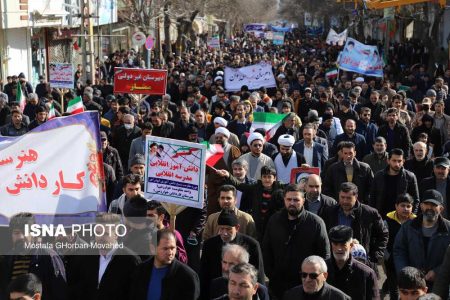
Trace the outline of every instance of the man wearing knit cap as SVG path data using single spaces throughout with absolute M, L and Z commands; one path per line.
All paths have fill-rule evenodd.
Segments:
M 147 216 L 147 201 L 142 195 L 137 195 L 125 202 L 123 209 L 123 214 L 125 218 L 125 223 L 127 227 L 127 233 L 123 241 L 124 245 L 139 255 L 142 261 L 146 260 L 150 255 L 150 244 L 152 240 L 152 235 L 157 233 L 150 228 Z M 156 228 L 156 226 L 152 228 Z
M 239 148 L 229 143 L 230 134 L 229 130 L 224 127 L 218 127 L 215 131 L 214 138 L 215 136 L 215 143 L 221 145 L 224 151 L 224 155 L 214 166 L 215 169 L 225 169 L 231 172 L 232 168 L 232 162 L 240 157 L 241 153 Z M 208 188 L 207 191 L 207 215 L 220 211 L 220 207 L 217 199 L 219 198 L 219 188 L 224 182 L 223 178 L 217 175 L 215 171 L 208 167 L 207 170 L 207 176 L 208 174 L 207 183 Z
M 329 236 L 332 254 L 330 258 L 326 260 L 328 271 L 327 283 L 337 288 L 354 299 L 370 300 L 371 299 L 380 299 L 377 283 L 377 278 L 375 273 L 371 268 L 355 259 L 351 255 L 351 251 L 353 244 L 353 231 L 351 227 L 343 225 L 339 225 L 330 229 Z
M 290 182 L 291 169 L 299 167 L 307 163 L 303 155 L 293 150 L 293 146 L 295 142 L 295 139 L 292 135 L 286 134 L 282 135 L 278 138 L 279 149 L 279 153 L 274 156 L 273 159 L 276 168 L 278 179 L 281 182 L 285 184 Z
M 208 299 L 210 284 L 212 280 L 222 275 L 221 260 L 221 254 L 223 246 L 228 243 L 242 245 L 250 254 L 249 263 L 256 267 L 258 270 L 258 281 L 262 283 L 264 282 L 264 270 L 260 245 L 256 240 L 249 236 L 238 232 L 240 227 L 239 225 L 238 218 L 233 210 L 228 210 L 224 209 L 220 214 L 218 220 L 218 230 L 219 234 L 211 238 L 204 241 L 201 260 L 200 278 L 201 284 L 201 294 L 207 296 L 201 299 Z
M 215 131 L 218 128 L 226 128 L 228 124 L 228 123 L 224 118 L 220 117 L 216 117 L 213 122 Z M 239 147 L 239 139 L 235 134 L 230 132 L 227 130 L 229 133 L 229 138 L 228 136 L 229 142 L 230 144 L 235 146 L 238 147 Z M 214 134 L 211 135 L 209 139 L 209 143 L 212 144 L 216 143 L 216 137 L 215 132 L 214 130 Z
M 237 160 L 242 161 L 247 161 L 249 168 L 248 177 L 258 180 L 261 179 L 260 172 L 262 167 L 265 165 L 275 169 L 275 165 L 272 159 L 266 155 L 262 153 L 263 148 L 265 141 L 264 137 L 259 133 L 254 132 L 249 135 L 247 142 L 250 149 L 250 152 L 243 155 Z

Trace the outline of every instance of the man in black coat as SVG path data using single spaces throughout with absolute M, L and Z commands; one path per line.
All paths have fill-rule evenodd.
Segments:
M 327 196 L 322 193 L 322 182 L 321 177 L 315 174 L 311 174 L 308 178 L 305 187 L 305 196 L 306 200 L 304 205 L 306 210 L 315 214 L 321 217 L 323 212 L 324 208 L 333 206 L 337 204 L 336 200 L 328 196 Z
M 418 184 L 420 184 L 424 178 L 432 176 L 433 172 L 433 161 L 427 157 L 427 145 L 421 141 L 414 143 L 413 148 L 413 157 L 405 161 L 404 168 L 410 171 L 415 174 Z
M 210 285 L 212 280 L 222 275 L 221 255 L 224 244 L 227 243 L 237 244 L 243 246 L 249 253 L 250 257 L 248 262 L 258 268 L 258 281 L 264 284 L 264 268 L 261 250 L 259 243 L 254 239 L 247 235 L 238 233 L 239 226 L 237 217 L 233 210 L 222 210 L 218 219 L 218 232 L 219 234 L 205 241 L 204 242 L 202 251 L 200 275 L 202 292 L 202 299 L 208 299 L 207 296 L 209 293 Z
M 389 152 L 388 167 L 375 175 L 371 188 L 371 194 L 370 198 L 371 206 L 377 209 L 383 219 L 386 218 L 386 214 L 394 210 L 397 196 L 401 194 L 407 193 L 413 197 L 415 203 L 412 211 L 416 211 L 419 203 L 419 195 L 417 182 L 415 174 L 403 168 L 404 158 L 405 155 L 401 149 L 395 148 Z
M 356 157 L 355 145 L 351 142 L 343 142 L 342 147 L 342 161 L 334 163 L 329 169 L 325 177 L 323 186 L 324 188 L 323 193 L 336 199 L 338 198 L 341 184 L 345 182 L 352 182 L 358 187 L 359 193 L 361 196 L 359 200 L 363 203 L 368 203 L 370 190 L 373 178 L 373 174 L 369 166 L 366 164 L 357 160 Z
M 339 225 L 330 229 L 329 233 L 329 237 L 331 245 L 332 256 L 326 260 L 328 271 L 327 283 L 328 283 L 339 289 L 354 299 L 369 300 L 379 300 L 380 296 L 377 284 L 377 277 L 375 273 L 371 268 L 355 259 L 351 255 L 351 250 L 353 246 L 353 231 L 350 227 L 343 225 Z
M 338 225 L 347 225 L 353 229 L 354 236 L 365 249 L 368 255 L 368 259 L 371 265 L 375 265 L 383 256 L 388 240 L 388 232 L 379 213 L 373 208 L 358 201 L 358 188 L 354 183 L 346 182 L 341 185 L 339 196 L 338 205 L 324 209 L 322 216 L 325 223 L 329 229 Z
M 316 215 L 307 211 L 303 206 L 305 201 L 302 190 L 298 184 L 288 184 L 284 191 L 284 203 L 285 207 L 270 218 L 264 236 L 262 250 L 263 248 L 264 266 L 266 274 L 270 281 L 269 286 L 270 290 L 276 297 L 281 298 L 283 294 L 286 290 L 295 286 L 300 282 L 300 278 L 298 270 L 304 258 L 315 254 L 327 259 L 330 255 L 330 251 L 328 238 L 325 225 L 322 219 Z
M 301 275 L 302 285 L 297 286 L 287 291 L 284 295 L 283 300 L 298 300 L 309 299 L 332 300 L 348 300 L 352 299 L 342 291 L 330 285 L 326 281 L 328 276 L 326 263 L 320 256 L 308 256 L 303 262 L 301 266 Z
M 108 229 L 105 235 L 101 236 L 96 236 L 96 242 L 103 246 L 99 248 L 98 254 L 94 255 L 86 256 L 82 263 L 80 277 L 80 291 L 78 295 L 78 299 L 89 300 L 119 300 L 128 299 L 130 290 L 131 280 L 131 275 L 134 271 L 140 262 L 140 258 L 126 247 L 119 248 L 118 237 L 115 233 L 115 229 L 112 229 L 112 234 L 108 236 Z M 120 224 L 120 216 L 115 214 L 107 213 L 99 213 L 96 218 L 96 225 L 114 225 L 114 228 Z
M 387 142 L 387 152 L 394 148 L 398 148 L 402 149 L 405 153 L 409 153 L 411 146 L 411 139 L 407 128 L 402 124 L 398 122 L 399 116 L 399 111 L 395 108 L 391 108 L 387 110 L 387 123 L 381 126 L 378 131 L 377 136 L 381 136 L 385 138 Z
M 130 290 L 130 300 L 147 300 L 150 292 L 154 299 L 169 300 L 197 300 L 200 294 L 200 288 L 198 276 L 193 270 L 186 265 L 175 259 L 176 249 L 176 235 L 169 229 L 163 229 L 157 232 L 157 240 L 156 255 L 138 266 L 133 275 Z
M 444 210 L 441 215 L 448 220 L 450 216 L 449 210 L 450 192 L 450 177 L 449 179 L 450 159 L 443 157 L 439 157 L 434 160 L 433 176 L 423 179 L 420 185 L 420 195 L 422 196 L 425 191 L 431 189 L 435 189 L 441 193 L 445 204 L 444 206 Z
M 128 166 L 128 162 L 130 149 L 132 141 L 136 138 L 142 136 L 141 130 L 135 123 L 135 119 L 133 115 L 129 114 L 125 114 L 122 119 L 124 124 L 117 128 L 113 135 L 112 146 L 118 150 L 122 165 L 123 166 Z

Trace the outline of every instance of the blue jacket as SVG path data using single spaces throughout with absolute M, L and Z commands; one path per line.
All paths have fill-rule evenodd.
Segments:
M 328 158 L 328 154 L 323 145 L 315 142 L 313 142 L 313 159 L 312 166 L 315 167 L 319 167 L 322 171 L 322 168 Z M 303 155 L 304 155 L 304 140 L 301 140 L 294 144 L 293 149 L 294 151 L 298 152 Z
M 423 216 L 421 215 L 414 219 L 406 222 L 401 227 L 396 237 L 393 248 L 393 252 L 395 267 L 398 273 L 401 269 L 407 266 L 411 266 L 426 272 L 433 270 L 438 274 L 440 274 L 440 268 L 444 258 L 446 250 L 450 243 L 450 221 L 447 220 L 439 216 L 438 223 L 438 228 L 434 235 L 430 238 L 427 249 L 427 254 L 424 250 L 422 227 Z
M 366 154 L 373 152 L 373 144 L 375 140 L 377 135 L 378 129 L 377 125 L 374 123 L 370 123 L 366 125 L 366 124 L 358 120 L 356 128 L 356 132 L 364 136 L 364 137 L 366 141 Z
M 331 152 L 332 156 L 336 155 L 337 151 L 337 146 L 340 142 L 345 141 L 350 141 L 354 143 L 356 147 L 356 158 L 360 161 L 362 161 L 363 157 L 367 154 L 366 151 L 366 141 L 364 136 L 360 134 L 355 132 L 355 134 L 351 137 L 350 137 L 345 133 L 338 135 L 336 138 Z

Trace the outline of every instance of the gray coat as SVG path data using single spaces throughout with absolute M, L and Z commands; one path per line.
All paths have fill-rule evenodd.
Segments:
M 440 216 L 438 220 L 438 228 L 435 234 L 431 237 L 428 245 L 427 254 L 425 254 L 423 242 L 422 225 L 423 216 L 418 216 L 418 217 L 403 224 L 397 234 L 394 244 L 393 251 L 395 267 L 397 272 L 407 266 L 411 266 L 426 272 L 433 270 L 437 274 L 441 274 L 441 266 L 444 258 L 445 252 L 450 243 L 450 222 Z

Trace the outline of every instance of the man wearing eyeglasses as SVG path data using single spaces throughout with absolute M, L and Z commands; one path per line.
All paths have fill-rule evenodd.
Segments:
M 380 299 L 380 296 L 377 284 L 377 278 L 375 273 L 371 268 L 355 259 L 351 255 L 351 250 L 353 246 L 353 231 L 350 227 L 343 225 L 339 225 L 330 229 L 329 236 L 332 252 L 332 256 L 326 260 L 328 271 L 328 275 L 327 282 L 352 297 L 352 299 L 359 299 L 363 300 Z
M 328 276 L 326 263 L 320 256 L 308 256 L 303 262 L 301 268 L 301 278 L 302 284 L 287 291 L 284 295 L 283 300 L 292 300 L 315 299 L 320 299 L 346 300 L 353 299 L 338 289 L 330 285 L 326 281 Z M 359 297 L 355 299 L 361 299 Z

